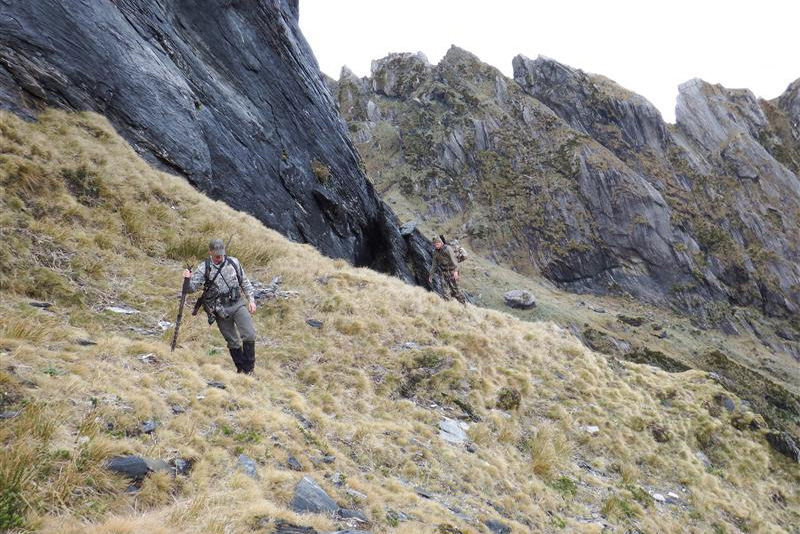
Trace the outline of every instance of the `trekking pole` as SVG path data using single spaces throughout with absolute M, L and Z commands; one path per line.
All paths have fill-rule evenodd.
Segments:
M 174 352 L 176 344 L 184 307 L 187 295 L 189 293 L 190 283 L 190 278 L 184 277 L 178 313 L 176 318 L 175 327 L 171 343 L 171 352 Z M 191 271 L 191 265 L 187 264 L 187 269 Z

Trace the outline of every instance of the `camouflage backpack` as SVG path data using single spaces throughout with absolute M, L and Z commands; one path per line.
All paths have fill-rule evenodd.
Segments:
M 460 244 L 458 241 L 454 239 L 449 243 L 455 255 L 458 262 L 460 263 L 465 261 L 468 259 L 468 255 L 466 251 Z

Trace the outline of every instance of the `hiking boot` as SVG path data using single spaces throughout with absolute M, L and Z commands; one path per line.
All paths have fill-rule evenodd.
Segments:
M 236 367 L 237 373 L 241 373 L 244 372 L 244 360 L 243 351 L 241 347 L 237 348 L 229 348 L 229 351 L 234 364 Z
M 252 374 L 254 369 L 255 359 L 255 341 L 244 341 L 242 350 L 243 354 L 242 361 L 242 372 L 248 374 Z

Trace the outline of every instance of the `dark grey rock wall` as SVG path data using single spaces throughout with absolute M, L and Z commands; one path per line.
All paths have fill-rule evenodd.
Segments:
M 297 25 L 297 0 L 157 0 L 38 0 L 34 2 L 0 0 L 0 107 L 31 119 L 46 106 L 95 111 L 108 117 L 123 136 L 148 160 L 171 172 L 185 176 L 195 187 L 239 210 L 246 211 L 293 240 L 310 243 L 324 253 L 421 283 L 429 256 L 425 240 L 417 233 L 402 238 L 394 214 L 381 202 L 367 179 L 328 91 L 319 74 L 317 63 Z

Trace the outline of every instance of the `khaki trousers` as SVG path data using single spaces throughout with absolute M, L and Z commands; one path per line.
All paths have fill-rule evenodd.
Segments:
M 255 341 L 256 335 L 254 326 L 250 314 L 247 309 L 246 305 L 241 305 L 232 312 L 227 319 L 223 318 L 218 315 L 216 321 L 221 334 L 225 338 L 228 348 L 233 349 L 241 348 L 243 341 Z

